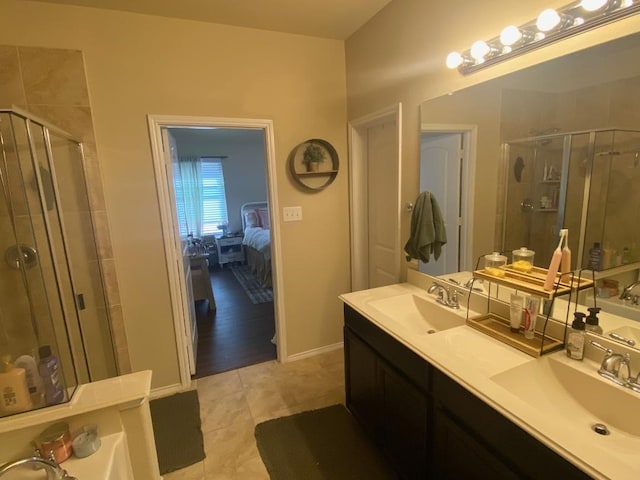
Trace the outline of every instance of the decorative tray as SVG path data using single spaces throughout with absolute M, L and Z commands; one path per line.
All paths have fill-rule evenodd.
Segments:
M 536 332 L 533 339 L 526 339 L 522 333 L 511 332 L 509 321 L 494 314 L 488 314 L 479 317 L 469 318 L 465 321 L 468 325 L 529 355 L 535 357 L 561 349 L 564 342 L 548 336 L 544 336 L 544 343 L 542 335 Z
M 571 280 L 573 274 L 569 273 L 557 274 L 554 289 L 550 291 L 544 290 L 544 285 L 548 270 L 540 267 L 533 267 L 531 271 L 527 273 L 514 269 L 511 264 L 507 264 L 499 271 L 504 271 L 504 277 L 493 275 L 482 269 L 473 272 L 474 277 L 484 279 L 488 281 L 508 286 L 517 290 L 544 298 L 550 299 L 555 296 L 569 293 L 573 289 L 581 290 L 593 286 L 593 281 L 573 275 L 573 283 Z

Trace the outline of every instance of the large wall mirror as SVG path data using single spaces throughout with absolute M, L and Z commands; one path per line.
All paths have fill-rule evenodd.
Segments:
M 606 43 L 425 102 L 421 106 L 420 191 L 438 189 L 443 211 L 460 212 L 457 223 L 447 223 L 448 249 L 443 257 L 449 261 L 419 267 L 428 274 L 448 275 L 456 271 L 473 269 L 477 258 L 492 251 L 500 251 L 511 257 L 511 251 L 524 246 L 535 251 L 535 265 L 546 268 L 558 243 L 560 227 L 569 229 L 569 243 L 573 256 L 572 268 L 578 270 L 594 268 L 598 282 L 598 304 L 603 310 L 635 321 L 640 335 L 640 308 L 637 304 L 639 285 L 625 302 L 618 299 L 619 293 L 638 279 L 640 262 L 640 93 L 640 33 Z M 470 225 L 474 234 L 467 237 L 463 234 Z M 465 219 L 470 205 L 476 213 Z M 593 299 L 583 298 L 585 305 L 592 306 Z M 465 184 L 470 171 L 474 177 Z

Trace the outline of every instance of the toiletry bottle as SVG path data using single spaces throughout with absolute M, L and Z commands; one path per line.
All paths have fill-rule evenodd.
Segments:
M 27 384 L 25 369 L 17 367 L 13 364 L 9 355 L 3 355 L 0 359 L 0 413 L 5 414 L 22 412 L 32 409 L 32 403 Z
M 597 271 L 601 270 L 601 266 L 602 253 L 599 242 L 594 242 L 594 246 L 590 249 L 589 254 L 589 268 L 593 271 Z
M 540 302 L 540 298 L 535 296 L 531 296 L 526 299 L 525 304 L 524 319 L 524 337 L 528 339 L 533 339 L 535 336 L 535 328 Z
M 524 304 L 524 297 L 516 294 L 512 293 L 510 297 L 511 301 L 510 306 L 510 331 L 514 333 L 519 333 L 522 321 L 522 315 Z
M 64 390 L 61 384 L 59 376 L 59 363 L 57 358 L 52 353 L 49 345 L 44 345 L 39 348 L 40 361 L 38 368 L 41 377 L 43 381 L 44 387 L 45 402 L 48 405 L 59 403 L 64 399 Z
M 588 307 L 589 314 L 585 320 L 586 324 L 585 326 L 586 330 L 596 333 L 601 334 L 603 333 L 603 329 L 599 325 L 599 319 L 597 315 L 601 309 L 600 307 Z
M 30 355 L 25 354 L 18 357 L 14 363 L 16 367 L 23 368 L 26 373 L 26 379 L 28 388 L 34 408 L 41 406 L 44 401 L 43 382 L 38 370 L 37 364 L 34 358 Z
M 576 360 L 583 360 L 584 355 L 585 337 L 585 325 L 584 320 L 585 314 L 581 312 L 575 312 L 573 322 L 567 338 L 567 356 Z

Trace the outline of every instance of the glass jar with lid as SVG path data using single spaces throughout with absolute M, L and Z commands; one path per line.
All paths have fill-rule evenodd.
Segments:
M 491 275 L 498 277 L 505 277 L 505 272 L 504 267 L 507 262 L 507 257 L 503 255 L 498 252 L 494 252 L 484 256 L 484 268 L 485 272 Z
M 513 261 L 511 267 L 516 270 L 521 272 L 528 273 L 533 269 L 535 252 L 531 250 L 526 247 L 522 247 L 519 249 L 512 251 L 512 255 Z

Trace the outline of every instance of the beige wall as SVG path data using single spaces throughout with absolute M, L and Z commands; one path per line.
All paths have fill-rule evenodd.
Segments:
M 443 62 L 450 51 L 467 49 L 476 39 L 488 39 L 497 35 L 508 23 L 521 24 L 537 16 L 543 8 L 566 5 L 566 1 L 533 0 L 526 2 L 507 2 L 503 0 L 490 0 L 479 2 L 456 0 L 439 4 L 417 0 L 394 0 L 346 42 L 348 105 L 348 118 L 353 120 L 398 102 L 403 103 L 402 162 L 402 204 L 413 201 L 418 193 L 418 185 L 420 104 L 425 101 L 525 67 L 640 30 L 640 16 L 636 16 L 533 52 L 467 76 L 446 68 Z M 488 250 L 493 240 L 496 216 L 495 193 L 499 176 L 496 161 L 479 159 L 476 169 L 475 207 L 473 253 L 474 257 Z M 404 216 L 402 225 L 403 239 L 409 236 L 409 216 Z M 495 105 L 496 115 L 500 105 Z
M 287 323 L 287 353 L 294 354 L 341 341 L 341 310 L 337 295 L 349 289 L 348 201 L 346 168 L 328 190 L 312 195 L 300 192 L 286 176 L 286 159 L 290 149 L 306 138 L 325 138 L 335 146 L 341 158 L 346 158 L 346 92 L 343 42 L 125 13 L 16 0 L 0 0 L 4 28 L 0 29 L 0 43 L 5 44 L 77 49 L 84 53 L 100 168 L 102 172 L 122 308 L 133 370 L 153 369 L 153 387 L 171 385 L 179 381 L 162 236 L 146 118 L 147 114 L 264 118 L 274 120 L 277 166 L 278 198 L 281 206 L 302 205 L 305 221 L 280 225 L 283 251 L 282 292 Z

